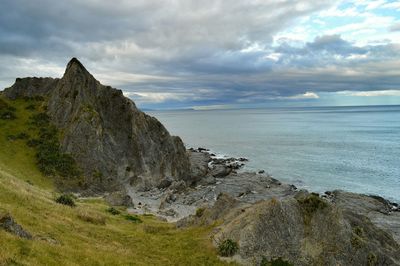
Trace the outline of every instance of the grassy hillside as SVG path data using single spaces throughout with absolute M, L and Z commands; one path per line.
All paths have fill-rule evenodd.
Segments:
M 59 195 L 55 190 L 51 179 L 42 175 L 36 166 L 34 149 L 27 146 L 27 135 L 34 138 L 36 133 L 29 127 L 29 118 L 36 109 L 39 102 L 28 100 L 9 101 L 0 96 L 0 104 L 11 106 L 16 117 L 15 119 L 0 119 L 0 214 L 7 212 L 11 214 L 15 220 L 35 237 L 31 240 L 22 239 L 0 229 L 0 265 L 225 265 L 226 263 L 219 260 L 208 236 L 211 228 L 194 228 L 182 230 L 177 229 L 171 224 L 163 222 L 152 216 L 141 216 L 142 223 L 136 223 L 125 218 L 125 210 L 121 209 L 121 215 L 112 215 L 106 211 L 108 207 L 101 199 L 76 199 L 77 206 L 73 208 L 56 203 L 54 199 Z

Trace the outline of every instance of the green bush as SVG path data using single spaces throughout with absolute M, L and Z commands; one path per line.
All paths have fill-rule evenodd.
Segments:
M 31 111 L 36 109 L 36 106 L 34 104 L 30 104 L 26 106 L 25 109 L 27 110 L 31 110 Z
M 64 194 L 60 196 L 56 199 L 56 201 L 57 203 L 65 205 L 72 207 L 75 207 L 76 205 L 72 196 L 68 194 Z
M 264 257 L 263 257 L 261 261 L 260 266 L 293 266 L 292 264 L 286 261 L 285 261 L 281 258 L 273 259 L 269 261 Z
M 5 101 L 1 99 L 0 100 L 0 119 L 5 120 L 11 120 L 16 119 L 16 114 L 15 116 L 16 108 L 12 106 L 11 106 Z
M 44 113 L 41 113 L 30 116 L 30 124 L 37 128 L 39 132 L 39 137 L 35 139 L 31 139 L 27 141 L 27 145 L 36 149 L 36 160 L 40 171 L 49 176 L 59 176 L 67 178 L 77 178 L 81 176 L 81 172 L 71 155 L 61 152 L 60 147 L 57 128 L 50 123 L 50 119 L 48 115 Z
M 227 257 L 233 256 L 238 251 L 239 247 L 237 243 L 230 239 L 228 239 L 221 241 L 218 245 L 218 252 L 220 256 Z
M 328 206 L 326 202 L 317 195 L 313 194 L 311 194 L 303 198 L 297 200 L 305 212 L 310 215 L 317 211 L 319 209 L 323 209 Z
M 373 253 L 369 253 L 367 258 L 368 260 L 368 261 L 367 265 L 369 266 L 373 266 L 377 265 L 377 256 Z
M 132 222 L 137 223 L 142 223 L 142 221 L 138 216 L 134 215 L 133 215 L 128 214 L 124 216 L 125 219 Z
M 106 210 L 106 211 L 111 214 L 114 215 L 119 215 L 120 213 L 120 211 L 113 207 L 111 207 Z
M 198 208 L 196 211 L 195 215 L 198 217 L 200 217 L 204 214 L 205 208 Z

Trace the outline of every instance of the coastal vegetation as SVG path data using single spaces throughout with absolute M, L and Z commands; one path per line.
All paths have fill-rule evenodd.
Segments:
M 218 259 L 217 250 L 213 247 L 209 238 L 211 227 L 197 227 L 185 229 L 176 229 L 173 225 L 159 220 L 155 217 L 147 215 L 135 216 L 128 214 L 124 208 L 112 209 L 100 198 L 83 198 L 73 199 L 75 207 L 58 203 L 53 199 L 65 198 L 57 192 L 53 179 L 45 175 L 38 167 L 36 155 L 37 150 L 27 145 L 27 139 L 40 139 L 40 133 L 37 125 L 30 123 L 40 105 L 39 101 L 19 99 L 11 101 L 0 95 L 0 102 L 13 111 L 15 119 L 0 119 L 0 207 L 28 232 L 34 236 L 31 240 L 22 238 L 0 229 L 0 265 L 131 265 L 225 265 L 229 264 Z M 18 136 L 22 131 L 30 137 L 8 139 L 10 135 Z M 34 121 L 46 120 L 42 115 L 41 118 L 36 117 Z
M 237 242 L 236 242 L 231 239 L 225 239 L 218 244 L 218 251 L 221 256 L 225 257 L 229 257 L 235 255 L 238 250 L 239 250 L 239 246 Z

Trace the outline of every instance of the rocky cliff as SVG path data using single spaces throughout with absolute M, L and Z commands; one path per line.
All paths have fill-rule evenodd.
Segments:
M 47 102 L 47 112 L 52 121 L 61 132 L 61 145 L 62 151 L 71 154 L 84 172 L 86 186 L 92 192 L 114 191 L 130 185 L 143 190 L 156 186 L 165 179 L 190 181 L 190 163 L 184 145 L 179 137 L 171 136 L 162 124 L 156 119 L 140 111 L 131 100 L 123 96 L 122 91 L 103 85 L 93 77 L 77 59 L 73 58 L 68 64 L 62 79 L 42 78 L 29 78 L 17 79 L 12 87 L 5 89 L 4 94 L 11 99 L 40 96 L 45 98 Z

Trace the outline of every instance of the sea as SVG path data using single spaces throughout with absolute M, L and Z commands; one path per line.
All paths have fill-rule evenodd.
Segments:
M 263 170 L 277 179 L 315 192 L 323 192 L 337 189 L 366 194 L 378 195 L 400 204 L 400 106 L 358 106 L 356 107 L 316 107 L 213 110 L 191 110 L 153 111 L 147 112 L 161 121 L 171 134 L 180 136 L 187 147 L 204 147 L 221 156 L 249 158 L 244 170 L 255 171 Z

